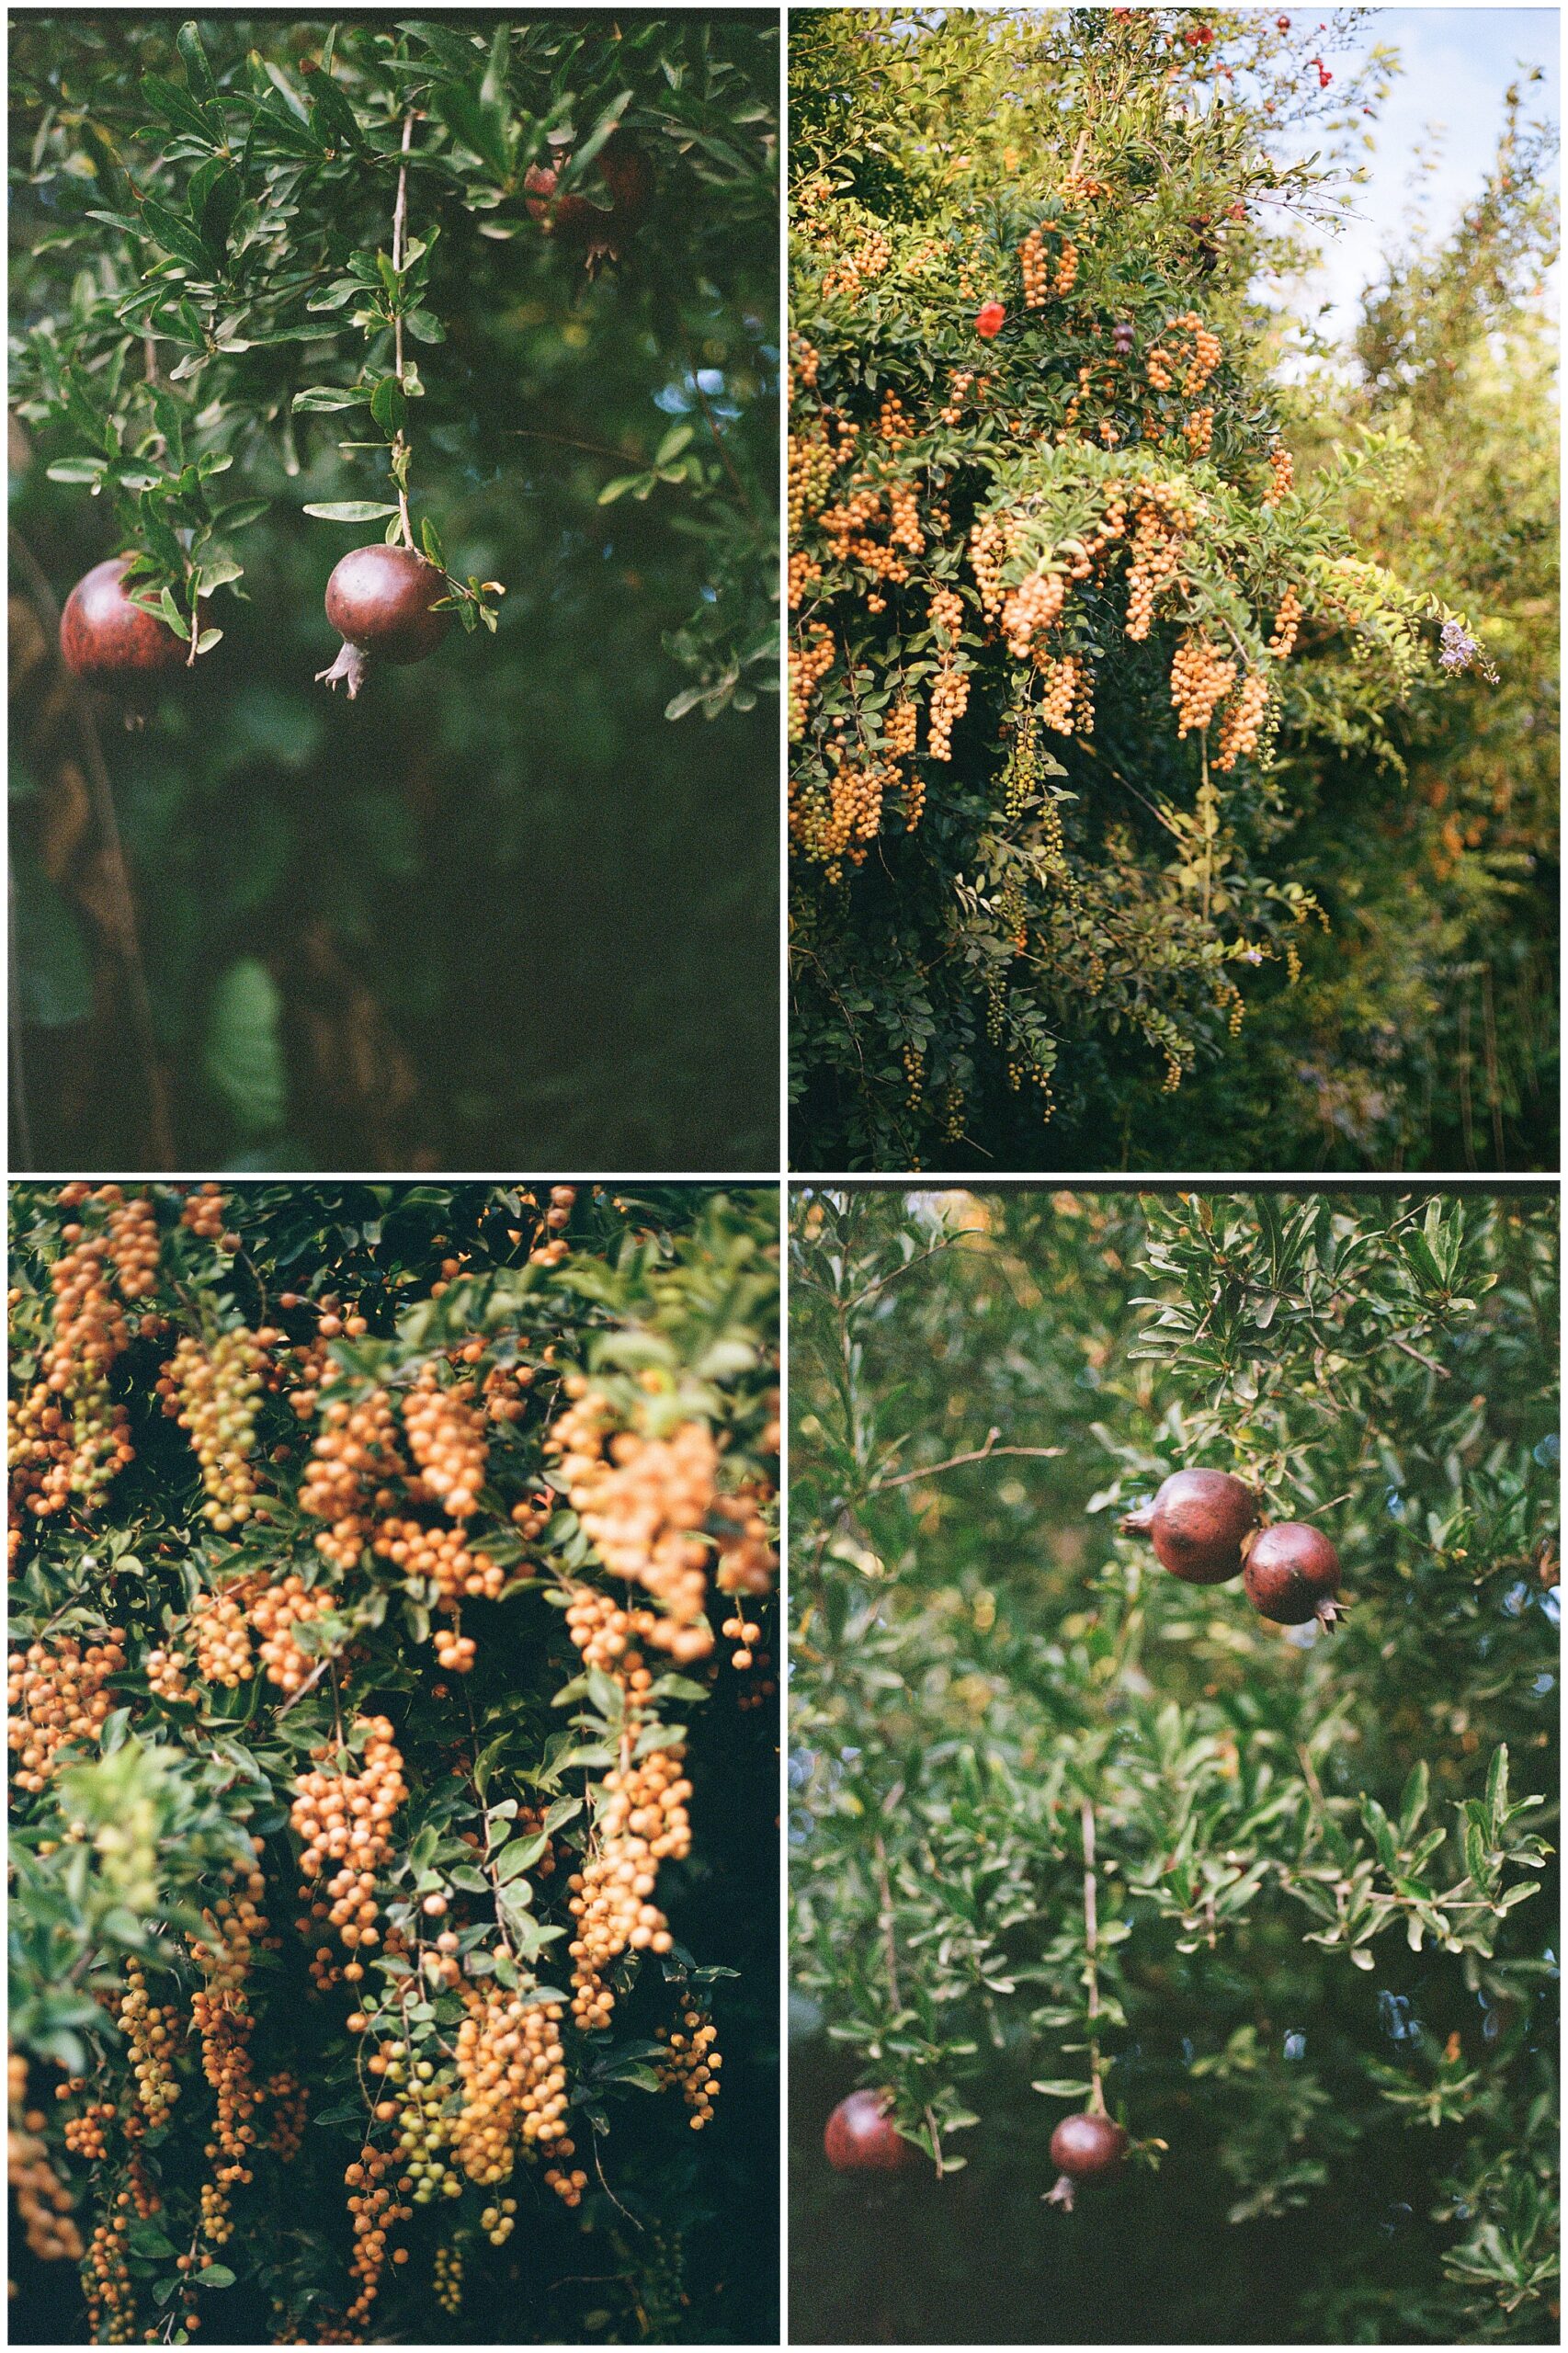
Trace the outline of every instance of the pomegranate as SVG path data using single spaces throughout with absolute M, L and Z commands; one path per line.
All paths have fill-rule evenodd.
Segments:
M 884 2091 L 862 2088 L 850 2094 L 833 2109 L 824 2131 L 824 2149 L 831 2165 L 839 2172 L 898 2172 L 918 2163 L 919 2152 L 896 2131 L 887 2112 L 892 2096 Z
M 187 665 L 189 650 L 161 617 L 134 603 L 122 584 L 130 557 L 122 554 L 97 564 L 74 587 L 63 608 L 60 628 L 61 651 L 69 670 L 87 683 L 137 700 L 150 700 L 158 685 L 178 675 Z
M 994 339 L 1000 331 L 1006 317 L 1005 304 L 992 298 L 980 306 L 975 318 L 976 332 L 983 340 Z
M 616 241 L 617 215 L 576 192 L 557 195 L 561 174 L 569 159 L 563 156 L 560 165 L 531 165 L 524 176 L 525 205 L 531 218 L 563 245 L 584 250 L 586 267 L 592 274 L 605 260 L 618 258 L 619 249 Z
M 1300 1625 L 1318 1618 L 1327 1629 L 1339 1615 L 1335 1597 L 1339 1584 L 1340 1565 L 1335 1547 L 1320 1530 L 1306 1523 L 1284 1522 L 1267 1528 L 1256 1536 L 1247 1554 L 1244 1579 L 1245 1593 L 1260 1615 L 1278 1624 Z
M 1092 2111 L 1068 2116 L 1056 2126 L 1050 2146 L 1051 2162 L 1059 2168 L 1059 2177 L 1047 2201 L 1072 2211 L 1075 2183 L 1111 2177 L 1120 2171 L 1129 2146 L 1126 2132 L 1105 2114 Z
M 408 665 L 424 659 L 439 646 L 450 628 L 451 613 L 431 609 L 448 589 L 445 574 L 410 548 L 374 544 L 351 551 L 335 565 L 325 592 L 325 613 L 345 641 L 334 664 L 316 676 L 334 688 L 340 679 L 347 681 L 350 700 L 358 695 L 371 662 Z
M 1243 1572 L 1244 1542 L 1257 1522 L 1257 1498 L 1240 1479 L 1219 1472 L 1199 1469 L 1176 1472 L 1164 1482 L 1151 1506 L 1122 1519 L 1123 1533 L 1148 1533 L 1160 1563 L 1183 1581 L 1204 1585 L 1226 1582 Z

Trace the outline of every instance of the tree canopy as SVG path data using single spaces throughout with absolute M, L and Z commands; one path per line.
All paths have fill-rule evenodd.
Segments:
M 1559 2336 L 1556 2161 L 1558 1582 L 1555 1202 L 1550 1194 L 1032 1192 L 805 1191 L 795 1205 L 791 1286 L 792 2329 L 807 2341 L 1550 2342 Z M 1192 1468 L 1240 1478 L 1269 1523 L 1306 1523 L 1337 1548 L 1346 1609 L 1333 1631 L 1262 1617 L 1241 1581 L 1184 1583 L 1119 1517 Z M 883 2090 L 919 2164 L 881 2185 L 830 2172 L 821 2138 L 832 2105 L 855 2084 Z M 1120 2176 L 1053 2210 L 1052 2131 L 1099 2094 L 1131 2145 Z
M 25 16 L 12 28 L 13 603 L 13 778 L 21 793 L 17 925 L 26 1158 L 53 1165 L 499 1166 L 531 1154 L 576 1165 L 762 1165 L 774 1149 L 776 583 L 778 25 L 764 14 L 715 12 L 415 21 Z M 89 564 L 129 549 L 145 560 L 136 587 L 181 628 L 200 597 L 207 646 L 140 735 L 99 730 L 53 656 L 56 608 Z M 321 601 L 333 565 L 358 541 L 403 535 L 443 563 L 460 629 L 419 668 L 381 668 L 351 709 L 312 682 L 336 648 Z
M 1550 136 L 1516 92 L 1494 174 L 1452 240 L 1392 257 L 1346 369 L 1300 313 L 1303 242 L 1355 198 L 1355 141 L 1376 116 L 1394 60 L 1378 48 L 1358 64 L 1360 18 L 1147 8 L 1014 12 L 808 11 L 792 38 L 791 761 L 794 1160 L 801 1168 L 936 1166 L 1554 1165 L 1555 415 L 1542 273 L 1556 245 Z

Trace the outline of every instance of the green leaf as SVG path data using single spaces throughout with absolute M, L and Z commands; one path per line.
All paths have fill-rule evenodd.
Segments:
M 213 2263 L 191 2275 L 197 2286 L 213 2290 L 226 2289 L 235 2284 L 236 2275 L 231 2268 L 220 2263 Z
M 336 522 L 358 522 L 400 516 L 401 510 L 397 505 L 365 501 L 352 501 L 321 504 L 308 504 L 301 510 L 306 515 Z
M 371 395 L 370 407 L 373 420 L 391 435 L 401 427 L 406 415 L 406 402 L 396 377 L 385 377 L 378 382 Z
M 218 89 L 202 45 L 198 26 L 194 21 L 187 21 L 176 34 L 176 47 L 186 68 L 189 88 L 195 101 L 204 107 L 216 107 L 219 97 Z
M 1404 1784 L 1400 1802 L 1400 1826 L 1402 1840 L 1406 1843 L 1412 1838 L 1425 1813 L 1428 1800 L 1429 1772 L 1426 1761 L 1422 1758 L 1412 1769 Z
M 252 1138 L 276 1133 L 283 1127 L 288 1095 L 281 1038 L 282 1000 L 271 972 L 259 959 L 248 958 L 233 962 L 216 983 L 208 1007 L 203 1067 L 208 1082 L 227 1108 L 241 1132 Z
M 142 204 L 142 217 L 144 228 L 165 250 L 192 267 L 205 279 L 217 275 L 216 259 L 192 224 L 147 198 Z
M 210 147 L 214 143 L 216 134 L 213 123 L 196 98 L 187 91 L 154 74 L 147 74 L 141 76 L 140 88 L 143 100 L 173 128 Z
M 1501 1744 L 1495 1751 L 1489 1769 L 1486 1789 L 1486 1807 L 1494 1841 L 1500 1834 L 1507 1814 L 1508 1754 L 1506 1744 Z
M 321 413 L 335 412 L 363 404 L 368 397 L 363 387 L 314 386 L 296 393 L 290 404 L 295 413 Z

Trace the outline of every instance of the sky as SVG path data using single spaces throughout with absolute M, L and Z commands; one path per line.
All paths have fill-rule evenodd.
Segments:
M 1399 50 L 1402 69 L 1372 132 L 1376 144 L 1365 154 L 1370 179 L 1358 192 L 1352 223 L 1329 242 L 1312 286 L 1318 299 L 1333 305 L 1324 324 L 1337 339 L 1349 332 L 1364 286 L 1380 276 L 1382 255 L 1404 243 L 1411 215 L 1413 164 L 1416 147 L 1428 147 L 1440 129 L 1443 169 L 1425 185 L 1426 211 L 1435 231 L 1452 227 L 1484 179 L 1504 119 L 1504 94 L 1522 66 L 1540 65 L 1547 78 L 1526 92 L 1529 116 L 1560 120 L 1560 13 L 1555 7 L 1476 6 L 1403 6 L 1372 10 L 1357 41 L 1362 55 L 1379 41 Z

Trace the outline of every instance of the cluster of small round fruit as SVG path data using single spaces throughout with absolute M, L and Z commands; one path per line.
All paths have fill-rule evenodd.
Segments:
M 824 623 L 814 623 L 792 642 L 790 665 L 790 722 L 791 741 L 799 740 L 805 731 L 811 705 L 822 679 L 832 670 L 835 658 L 835 644 L 832 631 Z
M 301 1690 L 312 1672 L 312 1659 L 295 1638 L 294 1628 L 309 1623 L 329 1608 L 329 1597 L 305 1586 L 299 1574 L 291 1573 L 275 1586 L 263 1584 L 254 1594 L 249 1608 L 250 1621 L 259 1638 L 259 1657 L 267 1680 L 287 1694 Z
M 352 1731 L 365 1741 L 360 1771 L 321 1770 L 322 1763 L 335 1754 L 330 1745 L 314 1749 L 315 1768 L 295 1779 L 290 1824 L 303 1845 L 300 1866 L 305 1893 L 331 1860 L 339 1866 L 325 1886 L 329 1919 L 350 1951 L 379 1943 L 376 1875 L 391 1855 L 390 1825 L 407 1795 L 401 1756 L 387 1717 L 357 1718 Z
M 189 1194 L 183 1204 L 180 1214 L 181 1223 L 199 1238 L 219 1241 L 225 1237 L 227 1197 L 220 1185 L 207 1181 Z
M 113 2122 L 117 2111 L 113 2102 L 89 2102 L 81 2111 L 66 2120 L 63 2128 L 64 2145 L 70 2153 L 91 2164 L 102 2161 L 108 2152 L 106 2127 Z M 60 2102 L 77 2096 L 86 2088 L 85 2078 L 72 2077 L 56 2086 L 55 2097 Z
M 1269 699 L 1270 683 L 1266 674 L 1248 670 L 1221 717 L 1215 765 L 1221 772 L 1233 770 L 1241 757 L 1250 756 L 1257 747 Z
M 44 2136 L 48 2121 L 44 2110 L 28 2108 L 28 2070 L 25 2056 L 14 2051 L 8 2054 L 8 2179 L 28 2248 L 38 2259 L 81 2261 L 84 2252 L 80 2234 L 73 2215 L 71 2188 L 56 2174 Z
M 308 2117 L 308 2097 L 305 2086 L 290 2068 L 274 2071 L 261 2088 L 271 2113 L 267 2147 L 283 2163 L 292 2162 L 302 2145 Z
M 127 2344 L 135 2341 L 137 2324 L 126 2242 L 130 2230 L 130 2215 L 117 2211 L 96 2224 L 81 2268 L 89 2341 L 95 2344 Z
M 1268 642 L 1268 652 L 1274 658 L 1283 661 L 1294 651 L 1303 610 L 1299 592 L 1291 585 L 1286 588 L 1276 616 L 1273 631 Z
M 1177 712 L 1177 737 L 1207 729 L 1214 711 L 1236 683 L 1237 666 L 1235 660 L 1221 656 L 1204 631 L 1194 629 L 1182 631 L 1173 655 L 1170 680 L 1170 701 Z
M 1066 583 L 1060 574 L 1040 568 L 1006 593 L 1001 610 L 1001 628 L 1011 654 L 1017 660 L 1028 660 L 1035 649 L 1036 636 L 1050 630 L 1061 614 L 1066 597 Z
M 1263 494 L 1262 503 L 1265 507 L 1278 506 L 1292 490 L 1294 483 L 1293 460 L 1289 451 L 1281 447 L 1274 449 L 1268 457 L 1269 483 Z
M 188 1663 L 187 1654 L 182 1650 L 160 1646 L 147 1653 L 142 1665 L 150 1691 L 168 1704 L 180 1704 L 191 1700 L 193 1693 L 183 1671 Z
M 461 2311 L 463 2269 L 460 2251 L 457 2246 L 444 2244 L 436 2249 L 433 2268 L 433 2291 L 437 2304 L 449 2316 L 455 2317 Z
M 315 1537 L 316 1549 L 335 1566 L 347 1570 L 357 1566 L 362 1548 L 370 1540 L 373 1514 L 391 1508 L 396 1497 L 388 1481 L 408 1477 L 408 1465 L 401 1449 L 390 1395 L 379 1387 L 359 1400 L 330 1399 L 321 1412 L 324 1426 L 313 1441 L 312 1458 L 299 1494 L 301 1510 L 332 1524 Z
M 1080 656 L 1067 656 L 1043 664 L 1043 688 L 1040 715 L 1041 722 L 1060 733 L 1087 736 L 1094 733 L 1094 673 L 1087 660 Z
M 687 2106 L 691 2109 L 690 2130 L 700 2130 L 712 2117 L 719 2090 L 722 2056 L 717 2050 L 717 2029 L 700 2007 L 691 2006 L 683 2011 L 681 2027 L 675 2029 L 657 2028 L 655 2039 L 665 2046 L 665 2054 L 655 2066 L 661 2087 L 680 2085 Z
M 151 2126 L 162 2124 L 171 2106 L 180 2097 L 180 2086 L 174 2073 L 174 2062 L 180 2037 L 180 2021 L 176 2009 L 151 2002 L 142 1964 L 132 1957 L 126 1964 L 126 1988 L 120 1999 L 118 2018 L 130 2052 L 136 2103 Z
M 189 1618 L 189 1634 L 194 1644 L 197 1672 L 202 1680 L 233 1689 L 255 1671 L 254 1643 L 246 1608 L 255 1596 L 255 1584 L 247 1577 L 221 1591 L 199 1595 Z
M 477 1508 L 487 1469 L 488 1447 L 483 1413 L 475 1407 L 476 1385 L 465 1381 L 445 1390 L 437 1385 L 434 1368 L 426 1368 L 403 1402 L 403 1422 L 411 1452 L 426 1487 L 453 1518 L 469 1518 Z
M 20 1790 L 39 1793 L 59 1768 L 59 1752 L 68 1744 L 96 1745 L 114 1703 L 106 1687 L 109 1677 L 125 1670 L 127 1661 L 123 1635 L 108 1630 L 96 1640 L 84 1642 L 74 1635 L 56 1635 L 49 1644 L 36 1641 L 22 1651 L 12 1651 L 8 1660 L 8 1745 L 19 1761 L 15 1779 Z
M 712 1634 L 705 1615 L 710 1542 L 705 1529 L 717 1490 L 718 1448 L 709 1425 L 695 1419 L 681 1423 L 668 1438 L 648 1438 L 615 1425 L 616 1415 L 607 1398 L 579 1374 L 563 1383 L 570 1403 L 546 1439 L 546 1454 L 558 1458 L 560 1479 L 585 1535 L 608 1570 L 644 1588 L 663 1615 L 649 1627 L 646 1639 L 682 1663 L 694 1662 L 711 1649 Z
M 569 2164 L 575 2152 L 565 2120 L 568 2108 L 562 2004 L 508 1991 L 491 1979 L 460 1986 L 465 2014 L 458 2028 L 455 2052 L 461 2099 L 452 2135 L 454 2155 L 468 2178 L 491 2188 L 512 2177 L 518 2143 L 548 2159 L 545 2181 L 571 2207 L 579 2203 L 587 2176 Z M 512 2200 L 505 2202 L 492 2231 L 515 2210 Z
M 344 2319 L 350 2333 L 363 2328 L 377 2298 L 389 2251 L 389 2234 L 399 2222 L 411 2219 L 412 2207 L 401 2201 L 402 2183 L 395 2186 L 386 2178 L 392 2170 L 392 2155 L 368 2143 L 345 2170 L 345 2183 L 350 2192 L 347 2201 L 355 2242 L 349 2269 L 359 2286 Z M 406 2250 L 399 2247 L 392 2259 L 406 2259 Z
M 505 1586 L 505 1572 L 484 1553 L 469 1551 L 460 1529 L 442 1527 L 427 1528 L 414 1520 L 393 1517 L 380 1523 L 371 1547 L 375 1554 L 394 1563 L 407 1574 L 427 1579 L 437 1589 L 442 1604 L 454 1608 L 465 1598 L 496 1599 Z
M 960 666 L 951 655 L 943 655 L 932 680 L 926 755 L 935 761 L 949 762 L 951 758 L 951 731 L 967 711 L 971 683 L 968 670 Z
M 585 2031 L 607 2023 L 614 2004 L 604 1972 L 627 1949 L 668 1953 L 673 1942 L 665 1917 L 653 1900 L 661 1862 L 683 1859 L 690 1852 L 689 1801 L 693 1786 L 684 1776 L 684 1745 L 660 1748 L 607 1772 L 602 1781 L 592 1840 L 580 1871 L 571 1876 L 571 1908 L 577 1933 L 567 1947 L 574 1962 L 573 2017 Z
M 156 1384 L 165 1414 L 188 1432 L 207 1495 L 202 1515 L 219 1533 L 229 1533 L 251 1518 L 258 1481 L 252 1462 L 257 1403 L 268 1358 L 262 1335 L 237 1328 L 224 1333 L 208 1349 L 193 1336 L 182 1336 Z

